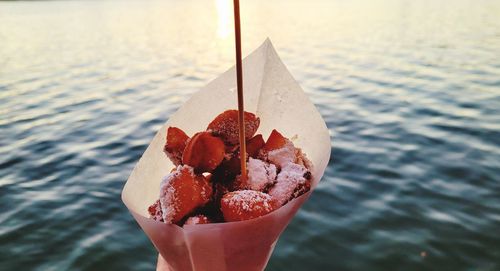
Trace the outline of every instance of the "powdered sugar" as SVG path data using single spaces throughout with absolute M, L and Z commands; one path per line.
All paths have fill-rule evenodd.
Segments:
M 225 195 L 222 200 L 227 205 L 235 210 L 237 214 L 249 213 L 250 212 L 259 211 L 260 208 L 268 212 L 272 210 L 272 205 L 271 203 L 272 199 L 270 195 L 261 192 L 250 190 L 241 190 L 237 191 L 231 192 Z
M 176 189 L 169 183 L 180 175 L 182 171 L 186 171 L 194 177 L 194 171 L 192 167 L 185 165 L 180 165 L 175 170 L 164 177 L 160 185 L 160 203 L 163 215 L 163 219 L 165 223 L 171 223 L 175 215 L 179 210 L 179 200 L 177 196 Z
M 254 159 L 250 157 L 247 163 L 248 177 L 246 187 L 251 190 L 262 191 L 274 183 L 276 178 L 276 172 L 277 170 L 275 164 L 270 164 L 258 159 Z
M 223 170 L 235 171 L 229 178 L 228 174 L 210 181 L 210 177 L 215 173 L 211 170 L 202 173 L 187 165 L 180 165 L 172 172 L 164 177 L 160 185 L 160 199 L 148 209 L 153 219 L 169 223 L 181 223 L 186 220 L 185 225 L 201 224 L 208 219 L 205 215 L 209 214 L 212 219 L 219 220 L 217 211 L 205 213 L 208 209 L 203 209 L 206 204 L 211 202 L 215 206 L 219 206 L 226 221 L 240 221 L 254 218 L 267 214 L 282 205 L 308 191 L 311 185 L 311 170 L 312 165 L 300 148 L 295 147 L 291 141 L 277 132 L 264 143 L 262 138 L 259 146 L 255 145 L 254 155 L 260 151 L 257 160 L 254 156 L 248 157 L 247 166 L 248 178 L 244 181 L 240 175 L 235 176 L 239 170 L 238 159 L 238 131 L 236 110 L 229 110 L 218 116 L 208 127 L 208 132 L 199 132 L 207 134 L 212 133 L 211 138 L 215 135 L 225 139 L 224 150 L 225 165 L 219 166 Z M 193 155 L 201 155 L 206 163 L 217 164 L 214 157 L 202 155 L 211 151 L 199 147 Z M 253 135 L 258 127 L 259 119 L 254 117 L 246 123 L 246 129 L 250 130 L 247 136 Z M 172 157 L 177 153 L 166 153 L 173 161 L 182 157 Z M 187 145 L 194 140 L 187 138 Z M 206 147 L 215 143 L 208 142 Z
M 200 193 L 201 199 L 202 201 L 207 202 L 209 201 L 212 194 L 212 190 L 207 186 L 203 185 L 202 184 Z
M 161 204 L 159 200 L 158 199 L 155 203 L 150 206 L 149 205 L 148 211 L 150 215 L 150 219 L 151 218 L 157 221 L 163 222 L 163 216 L 162 211 Z
M 270 151 L 267 154 L 267 159 L 272 163 L 276 165 L 281 168 L 284 166 L 289 163 L 294 163 L 296 159 L 295 148 L 292 142 L 288 140 L 287 139 L 287 143 L 282 147 L 278 149 Z
M 174 187 L 167 184 L 166 185 L 162 185 L 160 188 L 160 201 L 163 214 L 163 219 L 165 223 L 172 223 L 175 213 L 179 212 L 178 202 L 179 202 L 177 197 L 175 188 Z
M 303 166 L 298 164 L 293 163 L 289 163 L 282 167 L 281 171 L 278 175 L 276 184 L 270 189 L 269 194 L 274 199 L 281 205 L 283 205 L 294 197 L 296 197 L 304 193 L 309 190 L 310 186 L 310 181 L 303 176 L 309 171 Z
M 190 217 L 189 217 L 184 224 L 185 225 L 191 225 L 202 224 L 206 224 L 210 223 L 210 220 L 204 215 L 198 215 Z
M 216 117 L 208 126 L 207 131 L 211 132 L 222 137 L 224 141 L 230 145 L 234 145 L 238 144 L 239 140 L 239 133 L 238 114 L 238 110 L 227 110 Z M 260 123 L 260 119 L 253 114 L 246 112 L 244 113 L 245 127 L 245 136 L 247 140 L 251 138 L 257 129 Z

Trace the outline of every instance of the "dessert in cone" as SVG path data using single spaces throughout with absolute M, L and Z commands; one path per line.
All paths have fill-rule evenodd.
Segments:
M 243 61 L 245 106 L 248 113 L 259 119 L 260 125 L 246 129 L 249 159 L 247 163 L 249 176 L 245 183 L 220 194 L 216 186 L 217 181 L 206 173 L 216 174 L 217 168 L 228 162 L 228 146 L 236 144 L 234 133 L 218 129 L 228 125 L 218 125 L 229 118 L 223 117 L 217 121 L 222 112 L 236 108 L 234 68 L 224 73 L 191 97 L 167 122 L 159 131 L 135 167 L 122 192 L 122 199 L 134 217 L 160 253 L 168 270 L 263 270 L 281 233 L 317 185 L 324 172 L 330 156 L 330 137 L 324 121 L 278 57 L 270 41 L 266 40 L 263 44 Z M 300 147 L 310 160 L 312 167 L 303 159 L 285 160 L 282 152 L 274 156 L 268 154 L 282 148 L 282 141 L 269 139 L 277 138 L 277 133 L 286 139 L 285 143 Z M 278 186 L 279 182 L 299 175 L 303 177 L 301 190 Z M 174 191 L 188 191 L 193 194 L 188 203 L 173 207 L 178 198 Z M 270 180 L 251 180 L 252 173 L 257 174 L 263 170 L 268 173 L 276 170 L 276 175 L 267 176 Z M 218 203 L 221 217 L 202 211 L 210 203 Z M 252 142 L 254 134 L 262 135 L 261 139 L 257 138 Z M 238 178 L 227 177 L 235 184 Z M 265 145 L 257 143 L 267 137 Z M 253 145 L 261 147 L 255 151 Z M 252 204 L 248 207 L 248 198 Z

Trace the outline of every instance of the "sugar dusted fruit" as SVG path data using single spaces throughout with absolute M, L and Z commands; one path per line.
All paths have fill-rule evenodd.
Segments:
M 160 200 L 158 200 L 150 206 L 148 208 L 148 213 L 150 214 L 150 218 L 151 218 L 157 221 L 163 222 L 163 213 L 161 207 Z
M 221 137 L 224 141 L 226 143 L 230 145 L 234 145 L 238 144 L 239 140 L 238 110 L 227 110 L 220 114 L 208 125 L 207 130 L 212 132 L 213 134 Z M 246 141 L 253 137 L 256 132 L 258 128 L 260 123 L 260 119 L 252 113 L 244 112 L 245 128 L 245 133 Z
M 169 127 L 167 130 L 166 143 L 164 147 L 164 151 L 171 160 L 176 166 L 180 165 L 182 161 L 182 155 L 189 137 L 180 129 L 176 127 Z
M 276 208 L 276 204 L 270 195 L 261 192 L 250 190 L 242 190 L 226 193 L 221 200 L 221 209 L 225 220 L 229 222 L 236 221 L 241 221 L 259 217 L 269 213 Z
M 291 141 L 283 136 L 277 130 L 273 130 L 266 143 L 262 148 L 261 152 L 261 156 L 265 159 L 274 164 L 280 168 L 284 166 L 289 163 L 293 163 L 297 160 L 296 153 L 296 149 Z
M 310 178 L 311 178 L 311 174 L 308 169 L 301 165 L 292 163 L 290 163 L 283 167 L 277 177 L 277 180 L 274 186 L 269 190 L 269 194 L 280 206 L 285 204 L 290 200 L 303 194 L 308 191 L 309 191 L 311 183 Z
M 179 223 L 184 217 L 192 212 L 197 208 L 206 205 L 209 201 L 212 195 L 212 186 L 203 175 L 195 175 L 193 170 L 194 169 L 188 166 L 179 166 L 175 171 L 167 175 L 162 181 L 160 187 L 160 201 L 164 223 Z
M 210 219 L 207 216 L 203 215 L 196 215 L 188 218 L 184 224 L 185 225 L 192 225 L 203 224 L 207 224 L 211 223 Z
M 208 126 L 207 131 L 195 133 L 191 138 L 177 127 L 168 127 L 164 151 L 176 166 L 162 181 L 160 187 L 160 199 L 147 208 L 151 218 L 157 221 L 169 224 L 176 224 L 180 226 L 249 220 L 269 213 L 310 190 L 312 165 L 303 152 L 277 130 L 273 130 L 265 142 L 262 134 L 255 135 L 261 120 L 252 113 L 244 112 L 246 137 L 246 179 L 241 174 L 241 160 L 239 141 L 238 110 L 227 110 L 216 117 Z
M 270 164 L 264 161 L 258 159 L 254 159 L 250 157 L 247 163 L 247 171 L 248 169 L 247 179 L 244 185 L 245 188 L 258 191 L 263 191 L 272 186 L 275 182 L 277 174 L 277 169 L 274 164 Z

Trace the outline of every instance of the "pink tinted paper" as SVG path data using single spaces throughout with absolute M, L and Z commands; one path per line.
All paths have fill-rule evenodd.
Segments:
M 284 206 L 265 216 L 247 221 L 188 226 L 184 228 L 155 221 L 148 218 L 147 207 L 159 198 L 159 187 L 161 179 L 174 167 L 163 152 L 167 127 L 174 126 L 181 128 L 190 136 L 199 131 L 205 130 L 209 122 L 220 113 L 228 109 L 237 109 L 236 86 L 236 74 L 234 66 L 192 96 L 167 122 L 155 136 L 132 172 L 122 192 L 123 201 L 165 261 L 159 260 L 159 270 L 186 271 L 194 270 L 243 271 L 264 270 L 279 236 L 301 206 L 310 195 L 311 191 L 291 201 Z M 293 140 L 295 146 L 302 148 L 314 165 L 313 172 L 313 190 L 321 178 L 329 161 L 331 148 L 329 132 L 323 119 L 279 58 L 270 41 L 266 40 L 260 47 L 243 60 L 245 110 L 256 113 L 262 121 L 258 131 L 266 138 L 274 128 Z

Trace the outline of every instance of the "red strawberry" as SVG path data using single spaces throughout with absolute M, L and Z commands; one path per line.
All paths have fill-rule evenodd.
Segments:
M 270 151 L 278 149 L 284 147 L 289 140 L 286 138 L 276 130 L 274 129 L 270 135 L 264 146 L 261 148 L 265 151 Z
M 150 214 L 150 218 L 151 218 L 157 221 L 163 222 L 163 215 L 161 207 L 160 202 L 158 199 L 155 203 L 148 207 L 148 213 Z
M 225 149 L 223 141 L 219 138 L 211 135 L 209 132 L 199 132 L 194 135 L 188 143 L 184 151 L 182 156 L 182 160 L 183 164 L 191 166 L 199 173 L 204 172 L 211 172 L 221 163 L 224 158 L 225 153 Z
M 230 145 L 234 145 L 238 144 L 239 140 L 238 110 L 227 110 L 216 117 L 207 127 L 207 131 L 211 131 L 215 135 L 220 136 L 226 143 Z M 254 135 L 258 128 L 260 123 L 260 120 L 254 113 L 244 112 L 245 128 L 245 136 L 246 140 L 250 139 Z
M 279 168 L 284 166 L 289 163 L 295 163 L 297 159 L 297 150 L 294 146 L 292 142 L 277 131 L 273 130 L 268 139 L 266 143 L 259 153 L 259 157 L 264 160 L 266 160 L 274 164 Z
M 163 211 L 163 216 L 166 223 L 178 223 L 187 215 L 193 212 L 197 208 L 204 206 L 209 202 L 212 196 L 212 187 L 208 180 L 202 175 L 194 175 L 193 169 L 188 166 L 181 166 L 175 171 L 167 175 L 162 182 L 160 188 L 160 200 Z
M 248 190 L 242 190 L 226 193 L 221 200 L 221 209 L 225 220 L 229 222 L 234 221 L 239 221 L 251 219 L 259 217 L 269 213 L 276 209 L 277 205 L 273 199 L 267 194 L 258 191 Z
M 164 151 L 173 163 L 177 166 L 181 164 L 182 160 L 182 155 L 189 137 L 180 129 L 176 127 L 169 127 L 167 131 L 166 142 L 164 147 Z
M 249 156 L 253 158 L 256 158 L 260 150 L 265 144 L 265 142 L 261 134 L 257 134 L 259 135 L 256 135 L 252 138 L 246 142 L 246 151 Z

